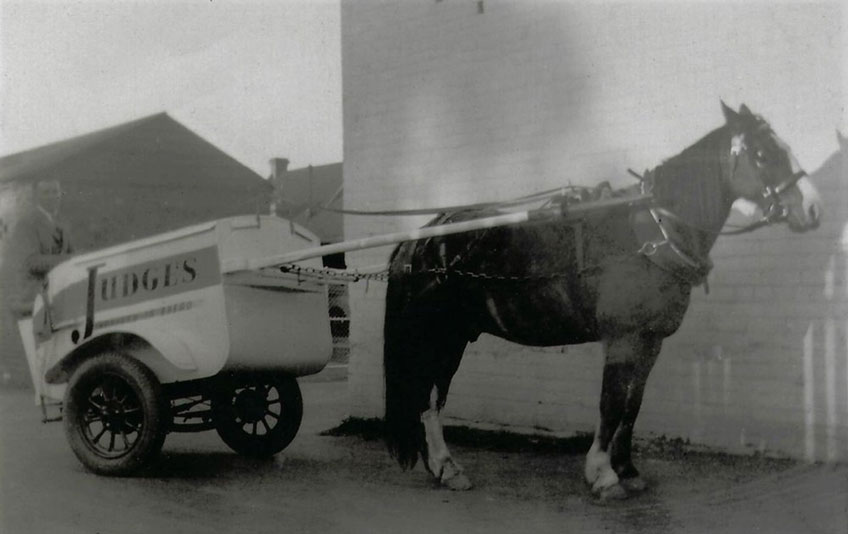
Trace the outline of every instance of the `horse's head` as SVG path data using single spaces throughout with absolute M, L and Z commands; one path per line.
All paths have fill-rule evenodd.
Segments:
M 803 232 L 818 227 L 822 211 L 820 195 L 795 158 L 787 144 L 779 138 L 764 119 L 754 114 L 743 104 L 738 113 L 722 103 L 723 111 L 732 136 L 730 164 L 731 168 L 730 185 L 733 195 L 737 198 L 744 198 L 757 204 L 769 222 L 786 221 L 793 231 Z

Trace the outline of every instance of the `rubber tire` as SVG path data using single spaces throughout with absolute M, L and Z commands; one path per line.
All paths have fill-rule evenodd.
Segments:
M 72 374 L 65 393 L 63 422 L 65 433 L 72 450 L 85 468 L 100 475 L 117 476 L 130 476 L 149 464 L 160 452 L 164 442 L 170 419 L 170 404 L 164 395 L 159 381 L 149 368 L 126 354 L 115 352 L 107 352 L 84 361 Z M 141 407 L 142 421 L 138 436 L 125 454 L 115 458 L 107 458 L 96 452 L 84 436 L 84 425 L 81 418 L 85 415 L 85 402 L 89 394 L 103 378 L 110 375 L 123 381 L 134 393 Z
M 216 431 L 227 446 L 240 455 L 257 458 L 267 458 L 285 449 L 295 437 L 300 427 L 303 411 L 302 395 L 297 380 L 288 375 L 257 373 L 242 375 L 235 379 L 224 383 L 213 398 L 213 409 Z M 272 386 L 278 391 L 281 404 L 279 418 L 269 432 L 263 435 L 253 435 L 244 430 L 244 424 L 239 422 L 234 406 L 236 399 L 236 390 L 246 386 Z

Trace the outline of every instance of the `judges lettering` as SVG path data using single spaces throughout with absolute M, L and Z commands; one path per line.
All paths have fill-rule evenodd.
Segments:
M 136 295 L 139 291 L 148 293 L 189 283 L 197 279 L 197 260 L 194 256 L 162 264 L 150 266 L 142 270 L 124 272 L 100 278 L 99 283 L 100 289 L 99 296 L 101 301 L 110 301 L 127 298 Z

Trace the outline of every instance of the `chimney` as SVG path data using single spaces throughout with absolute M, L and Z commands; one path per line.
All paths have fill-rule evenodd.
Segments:
M 281 179 L 287 173 L 287 169 L 290 161 L 286 158 L 273 158 L 270 160 L 271 170 L 271 179 L 276 185 L 277 181 Z
M 284 216 L 288 214 L 280 212 L 280 202 L 282 198 L 283 182 L 288 169 L 289 161 L 287 158 L 270 158 L 271 173 L 270 180 L 273 190 L 273 194 L 272 201 L 269 212 L 273 215 Z

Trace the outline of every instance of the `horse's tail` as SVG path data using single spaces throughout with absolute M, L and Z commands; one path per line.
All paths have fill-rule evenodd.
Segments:
M 385 418 L 384 423 L 386 443 L 390 453 L 404 469 L 411 469 L 417 464 L 419 452 L 425 445 L 424 430 L 419 416 L 426 408 L 433 382 L 431 373 L 426 371 L 426 362 L 420 362 L 416 332 L 425 326 L 414 324 L 406 309 L 410 296 L 410 277 L 394 269 L 396 276 L 390 276 L 387 289 L 384 330 L 384 350 Z M 396 268 L 395 262 L 403 262 L 398 256 L 410 254 L 413 244 L 396 248 L 389 265 Z

